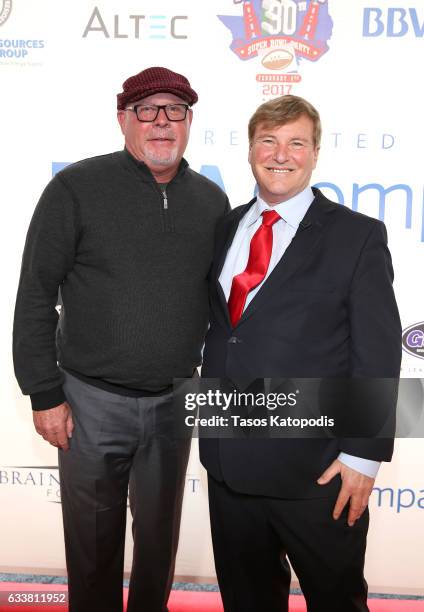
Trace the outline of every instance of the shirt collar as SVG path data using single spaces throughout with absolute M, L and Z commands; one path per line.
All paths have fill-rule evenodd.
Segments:
M 257 222 L 262 213 L 266 210 L 274 210 L 283 218 L 286 223 L 296 230 L 302 220 L 315 197 L 311 188 L 312 187 L 308 187 L 288 200 L 280 203 L 271 207 L 258 195 L 256 201 L 249 211 L 246 221 L 247 227 Z

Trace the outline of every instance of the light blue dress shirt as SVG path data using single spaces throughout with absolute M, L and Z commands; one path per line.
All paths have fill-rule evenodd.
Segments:
M 277 211 L 281 218 L 272 226 L 273 234 L 273 245 L 271 257 L 266 276 L 260 284 L 249 292 L 244 309 L 248 306 L 283 255 L 295 235 L 299 225 L 314 199 L 312 188 L 308 187 L 292 198 L 271 207 L 258 195 L 257 200 L 243 217 L 240 222 L 220 275 L 219 280 L 227 301 L 230 294 L 233 277 L 244 271 L 247 265 L 249 254 L 250 242 L 253 236 L 262 223 L 262 211 L 271 210 Z M 338 458 L 345 465 L 372 478 L 376 477 L 381 462 L 379 462 L 357 457 L 341 452 Z

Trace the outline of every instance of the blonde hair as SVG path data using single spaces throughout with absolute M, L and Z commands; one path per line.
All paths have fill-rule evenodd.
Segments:
M 298 96 L 290 95 L 285 95 L 266 102 L 259 106 L 249 121 L 248 128 L 249 145 L 252 145 L 256 129 L 259 124 L 263 124 L 268 128 L 274 128 L 296 120 L 301 116 L 305 115 L 310 118 L 313 124 L 313 137 L 315 149 L 320 146 L 321 136 L 321 123 L 319 114 L 312 104 L 303 98 Z

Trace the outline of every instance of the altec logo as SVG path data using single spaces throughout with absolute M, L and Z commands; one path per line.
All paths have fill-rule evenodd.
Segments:
M 414 36 L 421 39 L 424 35 L 424 10 L 421 10 L 421 16 L 418 16 L 418 8 L 365 8 L 363 15 L 363 37 L 377 37 L 381 36 L 392 37 Z
M 424 321 L 410 326 L 403 331 L 402 338 L 403 349 L 408 353 L 414 356 L 419 358 L 424 359 Z
M 122 15 L 118 14 L 110 15 L 102 14 L 97 5 L 92 12 L 83 33 L 82 38 L 86 38 L 90 35 L 97 35 L 102 34 L 104 38 L 121 39 L 138 39 L 143 38 L 164 40 L 162 39 L 187 39 L 186 28 L 187 15 L 160 15 L 130 14 Z
M 233 39 L 230 48 L 242 61 L 258 58 L 262 66 L 262 71 L 256 75 L 256 80 L 261 84 L 263 96 L 273 96 L 291 93 L 294 85 L 300 82 L 299 65 L 302 60 L 317 61 L 328 51 L 327 42 L 331 35 L 333 23 L 328 12 L 327 0 L 233 0 L 234 4 L 242 4 L 242 13 L 241 17 L 218 15 L 223 24 L 230 29 Z
M 12 8 L 12 0 L 2 0 L 0 3 L 0 26 L 4 24 L 6 22 L 10 15 Z

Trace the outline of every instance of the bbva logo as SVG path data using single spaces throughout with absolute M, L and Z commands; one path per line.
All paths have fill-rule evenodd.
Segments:
M 424 37 L 424 11 L 420 21 L 416 8 L 397 8 L 384 9 L 380 8 L 365 8 L 363 15 L 363 37 L 377 37 L 381 36 L 392 37 L 403 37 L 409 34 L 419 38 Z

